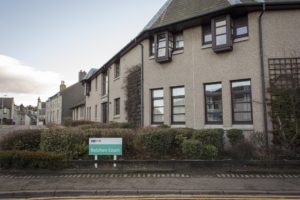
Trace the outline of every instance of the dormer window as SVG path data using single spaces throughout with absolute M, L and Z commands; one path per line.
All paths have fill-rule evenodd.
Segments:
M 212 19 L 212 41 L 213 49 L 216 53 L 218 52 L 232 50 L 232 33 L 231 22 L 231 18 L 229 15 L 221 17 Z
M 170 62 L 172 58 L 173 44 L 173 35 L 170 33 L 166 31 L 167 32 L 162 32 L 155 35 L 155 39 L 156 49 L 155 53 L 156 61 L 161 63 L 164 62 Z

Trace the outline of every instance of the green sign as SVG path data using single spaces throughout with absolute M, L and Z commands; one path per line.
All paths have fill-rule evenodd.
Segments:
M 90 138 L 89 141 L 89 155 L 122 155 L 122 138 Z

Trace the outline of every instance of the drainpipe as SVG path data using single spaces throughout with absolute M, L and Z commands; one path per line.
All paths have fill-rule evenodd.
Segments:
M 259 39 L 260 57 L 261 76 L 262 98 L 263 110 L 264 125 L 264 128 L 266 144 L 266 153 L 269 154 L 269 146 L 268 127 L 267 111 L 266 98 L 265 80 L 264 65 L 264 58 L 263 39 L 262 20 L 262 19 L 264 12 L 265 14 L 266 8 L 265 2 L 263 2 L 262 7 L 262 11 L 260 15 L 258 20 L 259 26 Z
M 107 70 L 107 80 L 108 78 L 107 87 L 107 117 L 106 115 L 107 119 L 107 123 L 110 123 L 110 111 L 109 113 L 110 107 L 110 103 L 111 105 L 110 101 L 110 97 L 109 99 L 110 95 L 110 77 L 109 75 L 111 67 L 108 67 Z
M 143 81 L 144 83 L 144 47 L 142 43 L 139 43 L 139 44 L 141 48 L 141 127 L 145 126 L 144 125 L 144 99 L 143 94 L 144 96 L 144 89 L 143 85 L 144 87 Z

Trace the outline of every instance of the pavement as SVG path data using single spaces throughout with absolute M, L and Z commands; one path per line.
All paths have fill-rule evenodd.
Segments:
M 32 174 L 0 174 L 0 198 L 25 197 L 47 197 L 95 195 L 188 195 L 279 195 L 291 195 L 296 197 L 296 199 L 300 199 L 300 174 L 240 174 L 236 173 L 230 174 L 218 174 L 204 175 L 173 173 L 132 173 L 114 174 L 109 174 Z

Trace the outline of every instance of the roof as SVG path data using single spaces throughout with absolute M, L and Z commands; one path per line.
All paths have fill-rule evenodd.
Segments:
M 83 105 L 85 105 L 86 101 L 85 103 L 85 99 L 81 101 L 76 103 L 77 104 L 75 104 L 70 108 L 73 109 L 79 107 Z
M 0 98 L 0 109 L 2 109 L 2 107 L 11 109 L 14 103 L 14 98 Z
M 284 9 L 299 8 L 300 4 L 300 0 L 168 0 L 138 35 L 109 60 L 101 67 L 90 76 L 87 80 L 91 79 L 96 75 L 104 71 L 113 63 L 123 55 L 137 45 L 144 39 L 147 38 L 147 34 L 152 33 L 161 29 L 166 28 L 175 24 L 187 24 L 185 27 L 191 27 L 196 25 L 194 24 L 201 24 L 201 18 L 204 18 L 210 15 L 212 16 L 218 13 L 226 12 L 231 9 L 235 9 L 240 12 L 249 11 L 262 10 L 262 2 L 266 3 L 267 10 L 276 9 Z M 188 21 L 194 21 L 188 24 Z M 179 26 L 179 27 L 183 27 L 185 26 Z
M 94 74 L 99 70 L 95 68 L 91 68 L 87 74 L 86 74 L 82 80 L 82 81 L 86 81 L 91 79 Z

